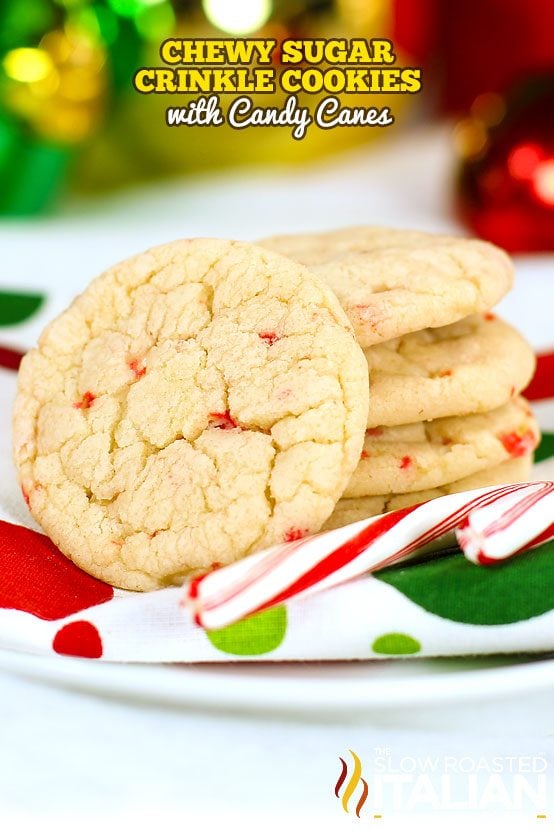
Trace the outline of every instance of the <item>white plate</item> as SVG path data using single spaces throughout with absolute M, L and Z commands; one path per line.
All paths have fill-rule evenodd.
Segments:
M 215 665 L 160 665 L 112 664 L 74 658 L 36 656 L 0 650 L 0 668 L 22 676 L 47 683 L 108 696 L 192 708 L 260 712 L 318 714 L 324 713 L 367 712 L 430 705 L 483 701 L 554 688 L 554 659 L 550 657 L 502 657 L 475 659 L 450 659 L 282 664 L 271 663 Z
M 41 283 L 60 293 L 26 326 L 3 331 L 3 339 L 17 346 L 32 342 L 46 321 L 63 307 L 66 295 L 73 295 L 89 280 L 109 264 L 135 251 L 171 238 L 206 234 L 254 238 L 301 228 L 319 230 L 337 224 L 386 224 L 440 231 L 456 230 L 449 219 L 445 186 L 452 163 L 449 125 L 436 131 L 413 132 L 368 155 L 363 148 L 329 165 L 312 168 L 248 173 L 150 187 L 98 203 L 66 205 L 66 216 L 31 224 L 27 221 L 0 224 L 3 270 L 12 284 L 35 288 L 36 250 L 41 249 Z M 119 665 L 58 656 L 47 657 L 0 651 L 0 669 L 43 682 L 105 695 L 193 708 L 229 709 L 248 712 L 342 713 L 347 709 L 355 713 L 492 699 L 554 688 L 554 659 L 547 657 L 411 660 L 316 664 L 238 664 L 190 666 Z M 500 306 L 501 313 L 521 329 L 538 349 L 552 344 L 551 316 L 536 314 L 552 291 L 552 255 L 518 258 L 519 286 Z M 258 203 L 265 205 L 263 211 L 251 210 Z M 334 217 L 329 217 L 330 200 L 334 207 Z M 5 457 L 9 449 L 0 447 Z

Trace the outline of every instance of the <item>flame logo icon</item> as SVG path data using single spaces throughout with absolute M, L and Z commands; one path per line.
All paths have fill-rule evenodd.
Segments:
M 356 806 L 355 813 L 358 818 L 368 795 L 368 785 L 366 781 L 362 776 L 362 766 L 359 758 L 355 752 L 350 749 L 349 751 L 354 762 L 354 768 L 350 777 L 346 783 L 341 799 L 342 807 L 347 814 L 349 802 L 357 787 L 361 781 L 363 789 L 360 797 Z M 335 797 L 340 798 L 341 789 L 345 782 L 348 772 L 348 766 L 342 757 L 339 757 L 342 768 L 334 789 Z

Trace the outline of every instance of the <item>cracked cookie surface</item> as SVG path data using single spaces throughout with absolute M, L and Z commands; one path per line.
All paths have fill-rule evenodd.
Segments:
M 367 431 L 360 461 L 344 492 L 344 497 L 354 497 L 405 493 L 439 487 L 511 459 L 530 455 L 537 445 L 540 435 L 537 423 L 525 400 L 519 397 L 488 413 L 439 419 L 432 421 L 392 427 L 372 428 Z
M 14 414 L 14 453 L 22 490 L 31 511 L 59 548 L 86 571 L 118 587 L 147 590 L 182 582 L 183 578 L 229 562 L 274 543 L 318 530 L 331 513 L 359 459 L 367 417 L 368 399 L 367 362 L 333 293 L 303 267 L 268 251 L 245 243 L 202 239 L 178 241 L 152 249 L 114 266 L 98 278 L 43 332 L 38 345 L 22 362 Z
M 307 266 L 330 285 L 352 322 L 358 341 L 365 347 L 426 328 L 445 326 L 473 314 L 490 310 L 509 290 L 513 282 L 513 267 L 507 253 L 484 241 L 421 232 L 373 227 L 354 227 L 330 232 L 275 236 L 261 240 L 259 244 L 292 258 Z
M 534 372 L 536 361 L 532 348 L 515 329 L 494 315 L 487 313 L 471 316 L 449 326 L 423 330 L 365 349 L 369 368 L 371 391 L 368 427 L 391 426 L 458 415 L 464 415 L 490 411 L 506 403 L 528 385 Z
M 366 518 L 413 505 L 446 495 L 484 487 L 527 481 L 530 476 L 532 465 L 532 454 L 517 458 L 512 458 L 494 467 L 484 470 L 441 487 L 408 493 L 370 496 L 357 498 L 346 498 L 339 500 L 333 514 L 325 523 L 322 530 L 332 530 Z

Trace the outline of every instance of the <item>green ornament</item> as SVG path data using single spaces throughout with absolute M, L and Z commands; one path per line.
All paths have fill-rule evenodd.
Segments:
M 33 136 L 23 127 L 18 125 L 13 121 L 0 117 L 0 215 L 29 215 L 42 212 L 51 205 L 60 188 L 73 154 L 70 148 L 52 144 Z

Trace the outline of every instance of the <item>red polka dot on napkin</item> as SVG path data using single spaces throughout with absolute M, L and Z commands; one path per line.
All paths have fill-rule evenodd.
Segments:
M 54 651 L 60 654 L 78 657 L 95 658 L 101 658 L 103 650 L 101 638 L 95 626 L 87 621 L 74 621 L 64 626 L 56 633 L 52 644 Z
M 0 608 L 13 609 L 29 613 L 45 620 L 56 620 L 113 599 L 113 588 L 85 573 L 64 556 L 48 537 L 22 526 L 0 521 Z

